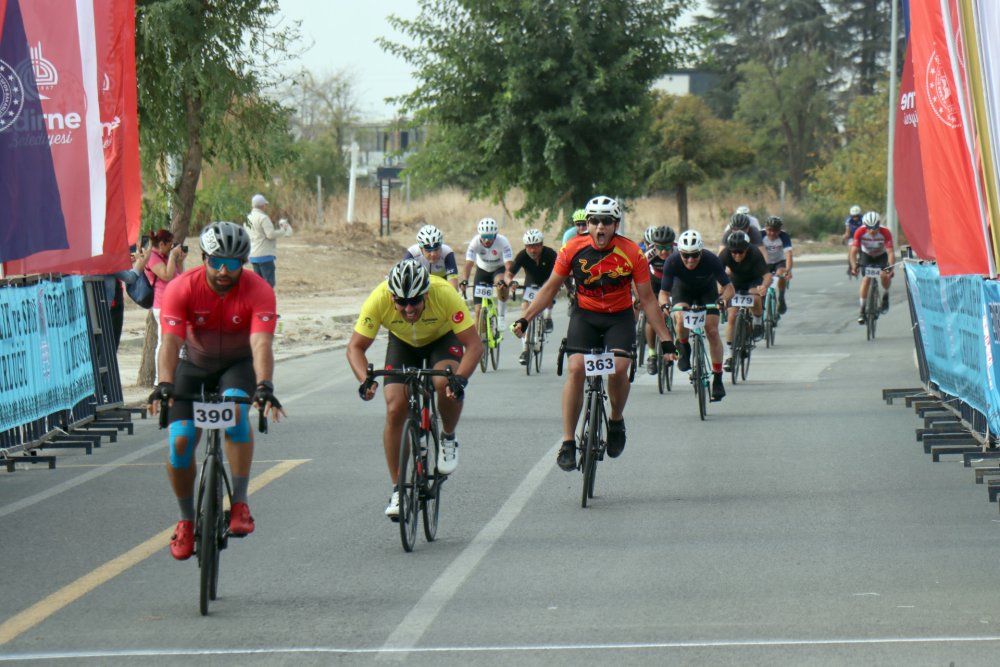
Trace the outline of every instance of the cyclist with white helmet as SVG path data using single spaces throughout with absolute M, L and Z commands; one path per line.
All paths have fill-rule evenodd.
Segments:
M 425 367 L 441 370 L 449 367 L 455 372 L 450 385 L 445 378 L 434 378 L 442 426 L 441 453 L 437 461 L 437 472 L 447 475 L 454 472 L 458 463 L 458 447 L 455 432 L 462 409 L 465 388 L 482 355 L 482 344 L 476 332 L 467 305 L 460 295 L 444 280 L 430 274 L 418 260 L 406 259 L 394 265 L 387 278 L 374 289 L 363 304 L 346 352 L 349 365 L 361 385 L 358 393 L 366 402 L 374 397 L 379 383 L 367 380 L 368 359 L 366 355 L 381 326 L 389 330 L 384 366 L 388 368 Z M 398 520 L 399 511 L 398 476 L 399 448 L 408 405 L 405 385 L 402 379 L 386 377 L 383 391 L 387 413 L 383 434 L 383 445 L 393 489 L 385 514 L 392 520 Z
M 858 205 L 852 205 L 849 211 L 849 215 L 844 222 L 845 230 L 842 239 L 843 244 L 850 246 L 853 240 L 855 234 L 858 229 L 863 226 L 862 217 L 862 208 Z M 849 276 L 853 275 L 851 271 L 850 257 L 850 249 L 848 255 L 848 261 L 847 272 Z
M 158 357 L 159 383 L 148 399 L 148 411 L 157 414 L 162 400 L 171 401 L 174 396 L 217 391 L 224 396 L 253 397 L 254 403 L 276 422 L 284 413 L 273 392 L 273 336 L 277 321 L 275 292 L 263 277 L 243 268 L 251 252 L 251 238 L 243 226 L 230 222 L 212 222 L 200 234 L 199 241 L 203 256 L 203 265 L 174 277 L 165 289 L 160 315 L 163 337 Z M 169 451 L 167 473 L 179 506 L 180 518 L 170 544 L 171 556 L 180 561 L 192 556 L 194 545 L 194 485 L 196 473 L 194 454 L 200 433 L 195 425 L 192 402 L 177 400 L 172 402 L 169 413 Z M 248 506 L 248 487 L 254 448 L 254 435 L 250 426 L 249 405 L 240 404 L 236 424 L 225 429 L 224 450 L 232 475 L 232 504 L 228 532 L 239 537 L 254 532 L 255 525 Z M 180 359 L 182 345 L 187 353 Z
M 517 337 L 523 336 L 529 321 L 542 312 L 568 277 L 574 276 L 577 292 L 577 305 L 570 318 L 566 341 L 568 347 L 575 349 L 605 348 L 609 350 L 630 351 L 635 340 L 635 320 L 632 307 L 632 288 L 662 341 L 660 352 L 668 362 L 674 358 L 674 344 L 650 286 L 648 262 L 636 243 L 616 233 L 622 218 L 621 208 L 615 200 L 604 195 L 590 199 L 586 207 L 589 236 L 574 238 L 560 250 L 552 274 L 523 315 L 511 328 Z M 568 358 L 568 377 L 562 395 L 563 441 L 556 463 L 564 470 L 576 469 L 575 432 L 582 406 L 585 375 L 583 355 L 573 353 Z M 626 437 L 623 413 L 629 394 L 629 358 L 615 357 L 615 370 L 608 380 L 608 394 L 610 401 L 607 453 L 612 458 L 619 456 L 625 447 Z
M 706 307 L 705 331 L 713 370 L 712 400 L 719 401 L 727 394 L 722 380 L 723 366 L 723 347 L 719 331 L 718 302 L 720 298 L 717 286 L 723 286 L 722 301 L 728 304 L 735 292 L 731 280 L 718 256 L 705 248 L 701 234 L 695 230 L 687 230 L 678 237 L 677 246 L 678 251 L 665 262 L 659 300 L 664 304 L 668 298 L 672 303 L 678 340 L 678 369 L 684 372 L 690 371 L 690 347 L 687 330 L 683 323 L 683 310 L 692 304 Z
M 412 258 L 419 260 L 431 274 L 446 279 L 457 291 L 458 287 L 458 271 L 455 255 L 451 247 L 443 242 L 443 234 L 437 227 L 428 224 L 421 227 L 416 236 L 417 243 L 408 248 L 404 255 L 404 259 Z
M 751 214 L 749 207 L 745 205 L 737 206 L 736 213 L 746 215 L 750 221 L 751 228 L 755 229 L 759 232 L 762 232 L 762 229 L 758 219 Z
M 652 235 L 657 226 L 655 225 L 651 225 L 646 228 L 643 235 L 643 240 L 639 244 L 640 249 L 648 256 L 648 252 L 653 244 Z
M 758 246 L 762 244 L 762 234 L 759 227 L 754 227 L 750 216 L 745 213 L 741 213 L 739 209 L 731 217 L 723 231 L 722 238 L 718 251 L 720 253 L 726 248 L 730 234 L 735 231 L 741 231 L 747 233 L 750 239 L 752 245 Z M 739 207 L 742 209 L 747 207 Z
M 475 266 L 473 285 L 483 283 L 497 286 L 499 290 L 498 307 L 501 323 L 504 319 L 508 292 L 507 286 L 503 280 L 503 275 L 510 272 L 513 262 L 513 251 L 508 239 L 503 235 L 498 234 L 498 224 L 494 219 L 486 217 L 480 220 L 477 226 L 477 235 L 468 243 L 462 281 L 458 284 L 464 295 L 469 284 L 469 279 Z M 477 329 L 481 306 L 481 297 L 473 297 Z
M 562 241 L 563 245 L 576 236 L 588 234 L 587 228 L 586 215 L 585 209 L 577 209 L 572 216 L 573 225 L 564 231 Z
M 523 236 L 525 247 L 515 258 L 510 271 L 505 277 L 508 284 L 512 283 L 515 275 L 523 268 L 525 273 L 524 288 L 540 288 L 550 278 L 557 256 L 556 250 L 544 245 L 544 235 L 539 229 L 528 229 Z M 553 329 L 553 322 L 551 316 L 551 306 L 553 302 L 543 310 L 546 333 L 551 333 Z M 528 362 L 527 340 L 523 338 L 520 359 L 521 366 Z M 530 303 L 522 299 L 522 315 Z
M 765 232 L 762 248 L 768 264 L 768 270 L 774 275 L 778 277 L 778 314 L 784 314 L 787 310 L 785 292 L 788 281 L 792 279 L 793 250 L 790 236 L 782 230 L 783 220 L 777 216 L 769 216 L 765 222 Z
M 883 290 L 881 312 L 886 313 L 889 308 L 889 291 L 894 273 L 891 267 L 895 264 L 892 232 L 880 225 L 880 215 L 874 211 L 868 211 L 862 218 L 862 225 L 854 234 L 849 253 L 849 259 L 852 275 L 859 275 L 859 269 L 869 266 L 876 266 L 889 271 L 882 271 L 880 280 Z M 871 278 L 864 277 L 861 282 L 859 293 L 859 301 L 861 308 L 858 320 L 859 325 L 865 323 L 864 306 Z

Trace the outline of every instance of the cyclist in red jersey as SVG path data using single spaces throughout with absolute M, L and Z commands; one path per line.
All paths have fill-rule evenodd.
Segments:
M 880 225 L 880 215 L 874 211 L 868 211 L 862 218 L 862 226 L 857 229 L 852 240 L 849 252 L 849 259 L 852 275 L 858 275 L 859 271 L 869 266 L 873 266 L 883 269 L 879 279 L 883 289 L 880 312 L 885 314 L 889 308 L 889 291 L 894 273 L 892 268 L 895 262 L 892 232 Z M 863 276 L 859 290 L 859 302 L 861 310 L 858 319 L 858 324 L 865 324 L 865 304 L 871 279 Z
M 636 243 L 616 233 L 622 216 L 619 204 L 613 198 L 598 196 L 588 202 L 586 209 L 589 234 L 574 237 L 560 250 L 552 274 L 523 315 L 511 328 L 515 335 L 522 337 L 530 320 L 539 314 L 552 299 L 566 279 L 572 275 L 576 282 L 577 306 L 571 316 L 567 334 L 567 346 L 576 349 L 603 348 L 610 350 L 630 351 L 635 340 L 635 318 L 633 314 L 631 293 L 633 286 L 649 321 L 662 340 L 661 351 L 666 361 L 673 361 L 675 347 L 651 288 L 648 262 Z M 582 354 L 571 354 L 568 361 L 569 375 L 562 395 L 563 441 L 556 463 L 564 470 L 576 469 L 574 433 L 582 406 L 582 391 L 585 378 Z M 610 400 L 607 452 L 610 457 L 618 457 L 623 450 L 626 442 L 623 414 L 630 387 L 628 376 L 629 358 L 615 357 L 615 373 L 608 378 L 608 392 Z
M 204 264 L 177 277 L 169 283 L 161 310 L 163 340 L 157 361 L 160 381 L 148 399 L 149 412 L 157 414 L 161 400 L 170 400 L 169 453 L 167 472 L 180 507 L 180 519 L 171 541 L 171 555 L 180 561 L 189 558 L 193 553 L 194 487 L 196 472 L 194 453 L 200 434 L 194 424 L 191 402 L 171 400 L 173 396 L 218 390 L 222 395 L 249 397 L 276 422 L 285 414 L 273 391 L 273 336 L 277 320 L 275 292 L 263 278 L 242 268 L 250 252 L 250 239 L 242 226 L 229 222 L 214 222 L 199 235 Z M 225 429 L 225 457 L 230 463 L 233 486 L 229 532 L 233 535 L 248 535 L 255 527 L 246 500 L 254 443 L 247 405 L 240 404 L 236 426 Z M 181 359 L 182 345 L 186 353 Z

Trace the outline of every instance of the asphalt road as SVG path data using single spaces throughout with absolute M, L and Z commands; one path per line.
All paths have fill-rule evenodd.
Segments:
M 35 467 L 0 476 L 0 662 L 112 664 L 271 664 L 628 665 L 995 664 L 1000 641 L 1000 600 L 993 574 L 997 550 L 997 511 L 960 460 L 933 464 L 913 435 L 922 422 L 900 402 L 887 407 L 881 389 L 917 386 L 913 347 L 901 281 L 893 289 L 893 306 L 871 344 L 857 323 L 857 282 L 847 280 L 839 265 L 799 265 L 774 349 L 755 351 L 748 382 L 737 386 L 700 421 L 689 384 L 661 397 L 651 376 L 638 376 L 626 412 L 629 442 L 621 458 L 600 464 L 592 506 L 580 508 L 581 475 L 556 468 L 561 380 L 554 375 L 554 344 L 549 347 L 541 376 L 525 376 L 510 336 L 504 342 L 500 370 L 473 376 L 459 433 L 461 464 L 444 488 L 438 540 L 404 554 L 396 526 L 381 515 L 390 491 L 380 440 L 385 405 L 359 401 L 341 349 L 280 363 L 275 384 L 291 415 L 258 442 L 251 501 L 258 531 L 223 552 L 220 595 L 207 618 L 199 616 L 197 565 L 172 561 L 166 546 L 177 512 L 164 475 L 165 437 L 150 420 L 139 421 L 135 435 L 86 454 L 61 452 L 56 470 Z M 556 330 L 565 329 L 565 308 L 559 303 Z

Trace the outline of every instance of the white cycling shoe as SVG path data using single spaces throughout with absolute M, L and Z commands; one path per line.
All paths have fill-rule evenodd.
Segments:
M 449 475 L 453 473 L 457 467 L 458 463 L 458 444 L 453 438 L 449 439 L 442 437 L 440 455 L 437 462 L 437 472 L 444 475 Z

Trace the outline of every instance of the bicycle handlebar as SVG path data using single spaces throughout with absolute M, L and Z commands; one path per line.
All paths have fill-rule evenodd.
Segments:
M 604 348 L 582 348 L 572 347 L 567 345 L 567 339 L 563 337 L 559 350 L 557 360 L 557 376 L 562 376 L 563 361 L 565 354 L 603 354 L 607 352 L 611 353 L 616 357 L 635 359 L 636 354 L 634 349 L 630 352 L 618 350 L 607 350 Z M 630 383 L 634 377 L 635 368 L 633 363 L 630 373 Z
M 176 394 L 171 396 L 171 400 L 178 401 L 198 401 L 208 403 L 233 403 L 251 405 L 255 403 L 251 397 L 233 396 L 224 396 L 214 393 L 206 395 L 198 394 Z M 159 427 L 162 429 L 167 428 L 169 421 L 169 400 L 161 400 L 159 416 Z M 268 424 L 267 419 L 263 410 L 259 410 L 258 429 L 260 433 L 268 433 Z
M 452 377 L 454 374 L 451 367 L 448 367 L 443 370 L 437 369 L 429 369 L 414 367 L 404 367 L 401 369 L 384 369 L 376 370 L 372 364 L 368 364 L 367 379 L 373 379 L 377 377 L 409 377 L 413 376 L 418 377 L 422 376 L 439 377 Z

